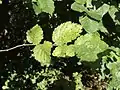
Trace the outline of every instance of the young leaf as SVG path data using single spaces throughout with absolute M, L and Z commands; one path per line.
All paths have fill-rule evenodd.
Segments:
M 50 57 L 51 53 L 52 43 L 48 41 L 44 41 L 44 43 L 39 45 L 36 45 L 34 49 L 33 50 L 33 55 L 37 61 L 38 60 L 41 64 L 42 66 L 47 65 L 48 66 L 50 64 L 51 60 L 51 55 Z
M 32 43 L 36 45 L 40 43 L 43 38 L 43 32 L 41 27 L 40 26 L 39 27 L 37 23 L 34 27 L 29 30 L 28 30 L 26 34 L 27 34 L 27 41 L 30 43 Z
M 70 46 L 64 45 L 56 47 L 52 54 L 53 56 L 62 57 L 68 57 L 66 56 L 71 57 L 75 56 L 74 47 L 73 45 L 68 45 Z
M 54 11 L 55 6 L 54 5 L 54 1 L 52 0 L 32 0 L 33 4 L 33 8 L 36 14 L 37 15 L 41 13 L 41 12 L 45 12 L 51 14 L 52 15 Z
M 78 33 L 82 32 L 81 28 L 82 29 L 81 25 L 75 23 L 71 23 L 70 21 L 67 22 L 60 25 L 56 28 L 55 29 L 53 32 L 52 39 L 55 43 L 56 45 L 60 45 L 67 44 L 69 42 L 70 42 L 75 39 L 81 34 Z
M 101 52 L 102 52 L 107 49 L 108 45 L 103 41 L 101 40 L 98 33 L 94 33 L 92 34 L 87 34 L 83 36 L 81 36 L 75 41 L 75 45 L 76 49 L 75 50 L 78 58 L 81 58 L 81 60 L 86 61 L 96 61 L 94 60 L 98 59 L 97 54 Z
M 80 18 L 79 20 L 81 24 L 85 30 L 86 32 L 90 33 L 97 32 L 95 31 L 99 30 L 99 23 L 98 22 L 91 19 L 86 16 L 84 18 Z

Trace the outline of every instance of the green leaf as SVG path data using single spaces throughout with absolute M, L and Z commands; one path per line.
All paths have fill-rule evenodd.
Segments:
M 48 41 L 44 41 L 44 43 L 39 45 L 36 45 L 34 49 L 33 50 L 33 55 L 37 61 L 38 60 L 41 64 L 42 66 L 47 65 L 48 66 L 50 64 L 51 60 L 51 55 L 50 57 L 51 53 L 52 43 Z
M 110 6 L 109 13 L 112 19 L 115 21 L 115 17 L 116 17 L 115 13 L 118 12 L 119 12 L 117 8 L 114 6 Z
M 56 47 L 52 54 L 53 56 L 62 57 L 71 57 L 75 56 L 74 47 L 73 45 L 68 45 L 70 46 L 64 45 Z
M 71 5 L 71 9 L 75 11 L 82 12 L 88 12 L 87 8 L 85 6 L 75 2 Z
M 110 71 L 112 75 L 112 80 L 109 81 L 111 82 L 109 82 L 107 90 L 114 90 L 112 89 L 117 90 L 119 90 L 120 88 L 120 62 L 115 62 L 111 63 L 108 63 L 107 66 Z
M 108 33 L 107 29 L 105 28 L 102 21 L 100 21 L 99 24 L 99 30 L 104 33 Z
M 76 50 L 77 57 L 84 61 L 96 61 L 94 60 L 98 59 L 97 54 L 100 54 L 98 53 L 102 52 L 107 49 L 108 45 L 103 41 L 101 40 L 98 33 L 94 33 L 92 34 L 87 34 L 83 36 L 81 36 L 78 38 L 77 39 L 75 42 L 75 48 L 76 46 L 75 52 Z
M 86 2 L 86 0 L 75 0 L 75 2 L 81 4 L 85 4 Z
M 95 32 L 99 30 L 99 23 L 98 22 L 91 19 L 86 16 L 84 18 L 80 18 L 79 20 L 81 24 L 85 30 L 86 32 L 91 33 Z
M 96 19 L 97 20 L 101 20 L 102 18 L 102 16 L 95 11 L 94 10 L 92 11 L 88 11 L 87 14 L 92 18 Z
M 37 23 L 34 27 L 29 30 L 28 30 L 26 34 L 27 34 L 27 41 L 30 43 L 32 43 L 36 45 L 40 43 L 43 38 L 43 32 L 41 27 L 40 27 Z
M 109 10 L 109 5 L 105 4 L 104 4 L 99 8 L 98 8 L 96 12 L 103 17 Z
M 41 13 L 41 12 L 45 12 L 51 14 L 52 15 L 54 11 L 55 7 L 54 5 L 54 1 L 52 0 L 32 0 L 33 4 L 33 8 L 36 14 L 37 15 Z
M 104 3 L 101 7 L 96 10 L 91 10 L 87 12 L 88 15 L 93 18 L 97 20 L 102 20 L 102 18 L 109 10 L 109 5 L 105 4 Z
M 70 42 L 75 39 L 79 36 L 81 35 L 78 33 L 82 32 L 81 28 L 82 29 L 81 25 L 74 23 L 73 23 L 69 21 L 64 23 L 63 23 L 56 28 L 55 29 L 53 32 L 52 39 L 55 43 L 56 45 L 60 45 L 66 44 L 69 42 Z

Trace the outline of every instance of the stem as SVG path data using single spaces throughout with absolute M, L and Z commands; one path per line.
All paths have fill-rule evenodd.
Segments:
M 21 44 L 23 45 L 18 45 L 14 47 L 8 49 L 0 50 L 0 52 L 6 52 L 20 47 L 31 46 L 33 46 L 33 44 Z

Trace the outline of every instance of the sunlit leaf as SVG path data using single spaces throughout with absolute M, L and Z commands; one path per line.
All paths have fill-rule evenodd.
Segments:
M 33 4 L 33 8 L 36 14 L 37 15 L 41 13 L 41 12 L 45 12 L 51 14 L 52 15 L 54 11 L 55 7 L 54 6 L 54 1 L 52 0 L 32 0 Z
M 98 33 L 94 33 L 92 34 L 87 34 L 83 36 L 81 36 L 75 41 L 76 49 L 75 50 L 78 58 L 79 57 L 81 60 L 86 61 L 95 61 L 97 58 L 98 60 L 98 58 L 97 54 L 101 52 L 102 52 L 107 49 L 108 45 L 103 41 L 101 40 Z
M 72 45 L 66 46 L 68 45 L 64 45 L 56 47 L 52 54 L 53 56 L 62 57 L 71 57 L 75 55 L 74 48 L 74 46 Z
M 85 5 L 81 5 L 78 3 L 74 2 L 71 6 L 72 10 L 80 12 L 88 12 L 87 8 L 85 7 L 83 6 Z
M 74 1 L 80 4 L 85 4 L 86 2 L 86 0 L 76 0 Z
M 30 43 L 32 43 L 36 45 L 40 43 L 43 38 L 43 32 L 41 27 L 39 26 L 37 25 L 39 24 L 36 25 L 32 28 L 29 30 L 28 30 L 26 34 L 27 34 L 27 41 Z
M 51 60 L 51 55 L 50 57 L 51 53 L 52 43 L 47 41 L 46 42 L 45 40 L 43 44 L 36 45 L 34 49 L 33 50 L 33 55 L 37 61 L 38 60 L 41 64 L 42 66 L 45 65 L 49 66 L 48 65 L 50 64 Z
M 70 21 L 63 23 L 56 28 L 55 29 L 53 32 L 52 39 L 55 43 L 57 45 L 68 44 L 66 43 L 70 42 L 75 39 L 79 36 L 80 36 L 80 32 L 82 32 L 81 28 L 82 30 L 82 28 L 80 24 L 70 22 Z
M 95 32 L 99 30 L 99 23 L 98 22 L 91 19 L 86 16 L 84 18 L 80 18 L 79 20 L 81 24 L 85 30 L 87 32 L 91 33 Z

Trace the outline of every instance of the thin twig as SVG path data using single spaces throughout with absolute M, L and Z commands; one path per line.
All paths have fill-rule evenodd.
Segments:
M 18 45 L 14 47 L 8 49 L 0 50 L 0 52 L 6 52 L 20 47 L 29 46 L 33 46 L 33 44 L 21 44 L 23 45 Z

